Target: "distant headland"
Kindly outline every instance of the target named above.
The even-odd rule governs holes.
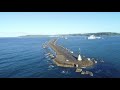
[[[100,32],[96,33],[86,33],[72,34],[65,34],[51,35],[30,35],[20,36],[18,36],[22,38],[22,37],[26,38],[30,38],[43,37],[53,37],[57,36],[55,37],[60,36],[88,36],[92,35],[99,36],[111,36],[120,35],[120,33],[110,32]]]

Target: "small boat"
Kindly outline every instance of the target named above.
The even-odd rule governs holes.
[[[97,38],[93,35],[91,35],[87,38],[90,39],[95,39]]]

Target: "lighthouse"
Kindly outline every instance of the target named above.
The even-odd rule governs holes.
[[[78,61],[81,61],[82,59],[79,53],[78,57]]]
[[[79,50],[78,61],[81,61],[82,59],[80,53],[80,47]]]

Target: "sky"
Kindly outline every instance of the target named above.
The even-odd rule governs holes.
[[[14,37],[24,35],[47,35],[64,34],[68,34],[81,33],[85,33],[102,32],[116,32],[120,33],[120,12],[0,12],[0,37]]]

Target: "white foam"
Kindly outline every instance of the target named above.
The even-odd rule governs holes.
[[[67,74],[68,72],[69,71],[64,71],[64,70],[60,73]]]
[[[102,70],[99,69],[99,70],[94,73],[100,73]]]
[[[50,64],[49,69],[51,69],[55,66],[51,65]]]
[[[65,73],[65,71],[60,72],[63,73]]]

